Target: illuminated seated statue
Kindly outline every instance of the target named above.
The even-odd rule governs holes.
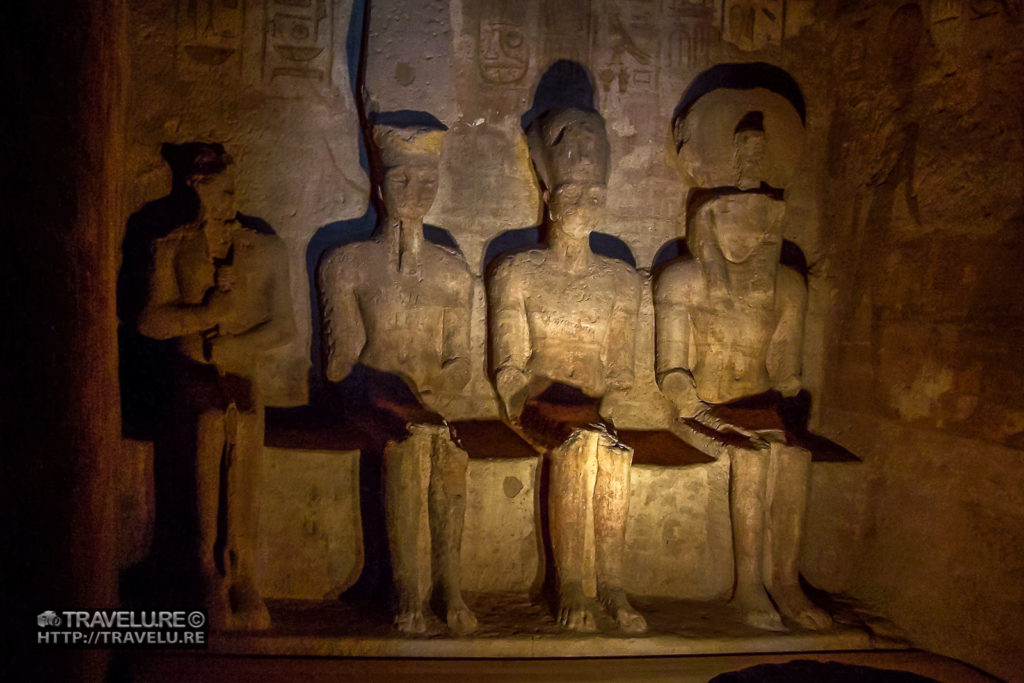
[[[640,282],[637,274],[628,264],[592,253],[588,235],[597,226],[605,207],[609,152],[603,119],[596,112],[577,109],[550,110],[528,129],[530,149],[547,208],[548,245],[501,257],[488,280],[490,355],[491,370],[507,421],[549,459],[550,475],[547,522],[557,573],[560,624],[577,631],[595,631],[597,625],[584,594],[584,541],[588,515],[593,517],[598,597],[621,628],[635,633],[646,629],[645,619],[630,605],[622,587],[622,563],[628,507],[631,449],[619,443],[594,409],[589,411],[610,388],[625,388],[633,382],[634,329],[639,303]],[[529,415],[531,402],[540,397],[549,412]],[[588,489],[587,468],[596,462],[596,482]]]
[[[384,385],[369,388],[375,407],[399,418],[407,425],[407,434],[387,443],[384,451],[386,520],[398,601],[395,625],[405,633],[425,632],[424,597],[418,588],[421,572],[431,570],[421,566],[420,503],[423,487],[427,489],[430,546],[446,606],[446,625],[457,634],[469,633],[478,623],[462,598],[460,574],[460,550],[466,502],[466,473],[468,454],[454,443],[442,413],[446,400],[462,391],[470,376],[469,345],[472,277],[461,256],[424,239],[423,220],[437,193],[439,157],[445,129],[439,124],[422,126],[374,125],[373,137],[380,179],[377,186],[383,209],[374,239],[336,247],[323,258],[318,275],[324,322],[327,379],[338,382],[346,378],[357,363],[396,379],[402,390],[387,397]]]
[[[787,99],[767,91],[714,90],[678,116],[674,126],[676,146],[684,169],[698,189],[692,192],[688,208],[687,240],[693,259],[669,264],[655,281],[656,357],[658,384],[678,409],[679,436],[714,456],[731,456],[731,511],[736,571],[734,599],[749,624],[766,629],[783,629],[782,616],[803,628],[822,629],[832,624],[828,615],[810,602],[799,586],[798,564],[812,453],[794,444],[776,411],[780,399],[800,391],[803,330],[808,291],[801,273],[780,264],[784,207],[781,186],[792,172],[794,153],[803,143],[799,116]]]

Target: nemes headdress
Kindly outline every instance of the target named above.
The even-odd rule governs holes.
[[[569,182],[607,184],[610,153],[604,119],[596,111],[574,108],[550,110],[531,124],[526,132],[531,158],[541,182],[549,191]]]
[[[673,152],[680,171],[694,187],[705,188],[737,187],[746,188],[764,184],[777,189],[784,189],[791,179],[802,153],[804,144],[804,130],[801,116],[786,97],[765,88],[742,89],[720,88],[706,93],[674,118],[672,129]]]
[[[373,142],[377,149],[382,167],[386,169],[409,164],[434,165],[438,163],[446,129],[442,128],[422,125],[405,126],[390,124],[375,124],[372,129]]]

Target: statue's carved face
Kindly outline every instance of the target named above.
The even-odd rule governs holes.
[[[235,198],[235,188],[233,176],[229,169],[220,173],[212,175],[193,176],[188,183],[196,192],[200,201],[199,220],[210,222],[225,222],[234,220],[237,213],[237,206]]]
[[[765,135],[762,131],[748,130],[734,134],[734,185],[742,189],[750,189],[757,188],[765,176],[763,167],[765,160]]]
[[[422,220],[433,204],[437,193],[439,172],[435,165],[421,165],[407,164],[387,169],[382,188],[382,197],[389,216],[412,222]]]
[[[552,139],[546,140],[551,150],[553,183],[601,177],[605,176],[603,148],[599,147],[603,133],[594,122],[586,119],[570,123],[560,130],[551,131]]]
[[[595,223],[601,216],[606,203],[607,189],[604,184],[570,182],[560,185],[548,198],[548,208],[551,221],[560,221],[563,230],[572,234],[584,235],[594,229]]]
[[[744,263],[760,246],[782,242],[781,221],[784,211],[784,203],[762,194],[736,194],[716,198],[706,210],[715,239],[723,256],[732,263]]]

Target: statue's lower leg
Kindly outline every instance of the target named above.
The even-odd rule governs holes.
[[[548,506],[548,521],[557,576],[559,596],[558,623],[572,630],[583,632],[596,632],[596,620],[588,606],[582,583],[585,528],[588,504],[586,461],[593,450],[589,440],[577,433],[550,454],[550,482]]]
[[[431,443],[428,435],[415,433],[400,443],[390,442],[386,447],[384,456],[386,521],[397,602],[394,624],[400,631],[407,633],[422,633],[426,631],[422,599],[419,588],[420,567],[419,562],[420,506],[422,484],[421,470],[424,459],[429,462]]]
[[[239,630],[264,630],[271,626],[270,616],[264,601],[256,588],[253,576],[256,536],[256,507],[254,503],[258,471],[262,449],[263,430],[262,409],[254,411],[227,413],[234,423],[234,445],[224,454],[227,459],[227,554],[225,566],[229,583],[229,595],[232,611],[231,628]]]
[[[800,587],[798,564],[810,471],[811,454],[806,450],[773,443],[767,482],[769,503],[766,580],[766,586],[781,614],[804,628],[818,630],[830,627],[833,622],[827,613],[811,603]]]
[[[625,545],[625,529],[628,515],[630,467],[632,451],[614,444],[610,439],[603,438],[597,441],[597,473],[594,495],[595,552],[598,596],[605,608],[616,620],[620,628],[628,632],[638,633],[646,630],[647,624],[642,615],[631,606],[623,588],[621,568]]]
[[[231,626],[231,608],[228,596],[229,582],[226,575],[227,567],[218,566],[216,554],[220,495],[221,466],[225,442],[223,415],[222,411],[207,411],[198,417],[196,459],[196,500],[198,524],[198,536],[196,548],[199,566],[199,577],[202,602],[207,611],[210,628],[214,630],[225,630]]]
[[[468,463],[468,454],[453,443],[446,433],[434,436],[431,460],[428,507],[434,563],[440,574],[440,585],[443,590],[446,610],[446,621],[449,628],[454,634],[468,634],[477,628],[477,620],[464,601],[461,590],[461,577],[460,554],[466,504],[466,474]]]
[[[783,630],[782,621],[764,586],[765,487],[767,472],[768,452],[743,449],[734,449],[732,453],[730,498],[736,574],[735,589],[732,602],[742,613],[745,622],[758,628],[770,630]]]

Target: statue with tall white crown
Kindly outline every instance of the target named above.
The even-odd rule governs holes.
[[[377,124],[372,127],[377,196],[381,211],[376,235],[370,240],[334,248],[323,257],[318,274],[324,326],[327,379],[341,382],[358,363],[377,372],[369,389],[373,407],[400,419],[407,427],[404,435],[388,441],[384,450],[386,521],[397,600],[395,625],[405,633],[424,633],[427,629],[424,612],[427,597],[419,587],[421,574],[432,571],[421,560],[420,545],[429,545],[445,604],[447,626],[457,635],[473,631],[478,623],[461,596],[460,551],[466,503],[467,453],[454,442],[443,414],[447,400],[460,393],[470,378],[470,314],[473,277],[459,254],[425,240],[422,222],[437,194],[439,157],[446,129],[436,121],[420,124]],[[428,539],[421,538],[420,503],[424,486],[427,490]]]

